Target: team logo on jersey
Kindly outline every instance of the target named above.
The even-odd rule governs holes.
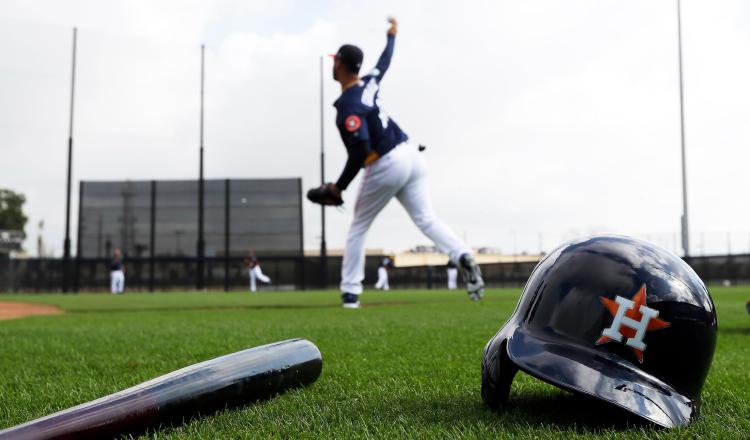
[[[358,116],[354,115],[349,115],[345,120],[345,126],[346,130],[350,132],[354,132],[358,130],[361,126],[361,120]]]
[[[633,350],[641,364],[646,346],[643,340],[647,331],[656,330],[669,327],[670,323],[658,318],[659,312],[652,308],[646,306],[646,288],[645,283],[631,300],[618,296],[613,300],[600,296],[600,300],[613,316],[612,324],[603,330],[601,336],[595,343],[599,345],[614,341],[621,342],[625,338],[625,344]]]

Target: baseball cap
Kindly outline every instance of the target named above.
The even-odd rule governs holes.
[[[339,49],[335,55],[331,55],[334,59],[339,59],[348,69],[354,73],[358,73],[362,64],[363,56],[362,50],[356,46],[348,44],[344,44]]]

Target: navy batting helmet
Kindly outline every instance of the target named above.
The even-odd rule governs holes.
[[[621,236],[597,236],[568,243],[551,253],[537,265],[527,283],[512,317],[486,345],[482,362],[482,399],[492,409],[502,408],[507,402],[512,381],[518,369],[563,389],[584,394],[614,405],[664,427],[684,426],[698,414],[700,393],[713,357],[717,327],[715,307],[707,289],[692,269],[678,257],[647,242]]]

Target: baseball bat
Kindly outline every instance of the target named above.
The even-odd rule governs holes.
[[[195,416],[209,414],[228,407],[234,407],[271,397],[288,389],[310,384],[318,378],[322,369],[322,357],[317,347],[309,341],[301,339],[291,339],[244,350],[192,365],[113,394],[34,420],[0,431],[0,440],[13,439],[24,440],[86,438],[103,438],[138,432],[187,420]]]

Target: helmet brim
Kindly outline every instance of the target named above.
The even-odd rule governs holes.
[[[679,393],[670,386],[626,361],[602,351],[577,345],[561,340],[556,340],[553,336],[541,337],[522,328],[517,328],[507,342],[507,353],[510,360],[521,370],[548,383],[570,391],[581,393],[614,405],[663,427],[672,428],[687,425],[696,409],[696,402]]]

